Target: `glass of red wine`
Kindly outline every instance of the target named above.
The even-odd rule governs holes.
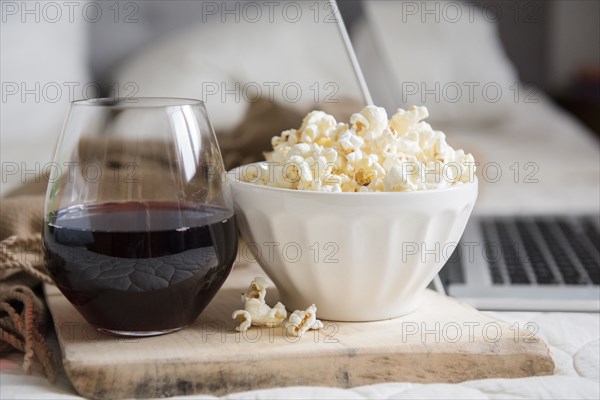
[[[216,294],[229,274],[237,253],[237,230],[230,191],[216,138],[203,102],[191,99],[159,98],[129,98],[125,99],[95,99],[72,102],[57,148],[49,179],[43,225],[43,240],[45,263],[58,288],[92,326],[105,333],[133,336],[148,336],[173,332],[192,323]]]

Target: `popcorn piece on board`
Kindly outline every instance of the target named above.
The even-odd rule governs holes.
[[[245,331],[252,326],[261,326],[274,327],[278,326],[285,320],[287,313],[283,304],[279,302],[272,308],[267,305],[265,301],[266,289],[266,281],[260,277],[256,277],[251,283],[248,289],[247,293],[242,294],[242,300],[245,309],[233,311],[232,318],[240,322],[236,329],[239,331]]]
[[[317,310],[316,306],[313,304],[305,310],[297,310],[292,313],[289,318],[289,321],[285,324],[287,333],[290,335],[299,337],[303,336],[305,332],[311,329],[314,330],[323,329],[324,325],[320,320],[316,319],[316,314]]]

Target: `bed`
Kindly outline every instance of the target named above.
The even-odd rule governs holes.
[[[452,146],[466,148],[483,164],[478,173],[481,184],[479,200],[475,212],[481,214],[580,212],[597,213],[600,208],[600,147],[596,138],[584,126],[554,104],[543,94],[517,90],[517,101],[508,87],[518,81],[514,70],[501,51],[491,27],[477,23],[479,56],[462,65],[448,58],[450,64],[432,69],[434,76],[421,74],[423,69],[403,66],[397,59],[420,45],[402,40],[411,24],[393,24],[388,6],[375,5],[367,8],[367,18],[379,23],[359,27],[352,37],[368,83],[383,73],[394,77],[396,88],[407,88],[406,82],[498,82],[508,95],[499,103],[474,104],[467,101],[430,103],[432,122],[448,133]],[[539,326],[539,334],[549,345],[556,364],[554,376],[516,379],[487,379],[451,384],[418,384],[399,382],[347,389],[316,387],[277,388],[228,395],[232,398],[344,398],[353,399],[376,398],[600,398],[600,319],[598,315],[581,313],[497,312],[494,316],[510,322],[533,322]],[[80,24],[62,25],[59,30],[40,24],[33,31],[11,23],[2,25],[2,82],[58,82],[63,88],[65,82],[79,82],[81,87],[92,79],[84,61],[87,52],[85,27]],[[24,180],[31,180],[49,161],[69,99],[65,94],[55,102],[21,101],[17,95],[2,103],[2,157],[3,167],[2,196],[18,188]],[[39,370],[30,376],[21,373],[21,355],[12,354],[0,360],[1,398],[38,399],[78,398],[63,374],[56,385],[49,384]],[[134,60],[121,67],[117,73],[119,83],[140,76],[140,64]],[[160,61],[170,43],[165,42],[138,57],[145,57],[144,64]],[[437,26],[435,32],[423,31],[431,46],[440,46],[439,37],[448,37],[444,27]],[[391,108],[403,103],[379,87],[381,103]],[[156,93],[162,83],[155,81],[153,87],[150,76],[147,84],[140,88],[139,95]],[[54,54],[47,69],[36,68],[36,61],[43,54]],[[18,36],[33,47],[23,54],[21,45],[6,38]],[[193,61],[188,68],[178,72],[179,78],[195,72]],[[438,76],[439,70],[458,71],[458,75]],[[22,63],[6,63],[6,57],[17,57]],[[471,35],[470,30],[455,30],[454,34]],[[451,44],[460,45],[461,37],[452,37]],[[173,65],[165,65],[161,73],[168,74]],[[191,95],[188,90],[181,90],[182,95]],[[376,50],[373,45],[374,40],[379,44]]]

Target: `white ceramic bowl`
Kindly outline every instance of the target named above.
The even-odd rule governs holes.
[[[273,188],[245,182],[239,179],[245,165],[229,172],[236,216],[242,236],[262,268],[277,286],[283,303],[289,310],[304,309],[312,303],[316,304],[319,318],[342,321],[370,321],[397,317],[413,311],[419,304],[426,287],[443,266],[461,237],[477,197],[477,181],[444,189],[424,191],[387,193],[326,193]]]

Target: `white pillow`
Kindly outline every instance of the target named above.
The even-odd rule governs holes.
[[[237,23],[222,23],[220,18],[198,23],[184,30],[176,32],[136,54],[126,61],[116,73],[119,82],[133,81],[138,84],[137,96],[159,96],[190,97],[205,100],[212,123],[218,131],[227,131],[241,122],[248,107],[247,99],[255,96],[253,88],[258,88],[265,98],[304,114],[316,108],[323,108],[326,102],[347,99],[362,100],[362,94],[336,23],[321,22],[314,23],[313,2],[297,2],[295,7],[302,7],[298,22],[290,23],[280,11],[275,13],[271,23],[267,13],[256,24],[243,18]],[[236,98],[236,87],[241,94]]]
[[[367,81],[387,80],[382,96],[390,113],[398,106],[406,107],[413,104],[425,104],[429,109],[431,123],[478,123],[499,120],[505,116],[514,102],[514,86],[518,79],[514,68],[505,55],[498,37],[494,23],[490,22],[494,17],[491,9],[484,10],[455,1],[422,2],[384,1],[369,1],[364,3],[367,20],[356,32],[355,44],[360,63],[367,76]],[[373,85],[373,91],[383,86]]]

